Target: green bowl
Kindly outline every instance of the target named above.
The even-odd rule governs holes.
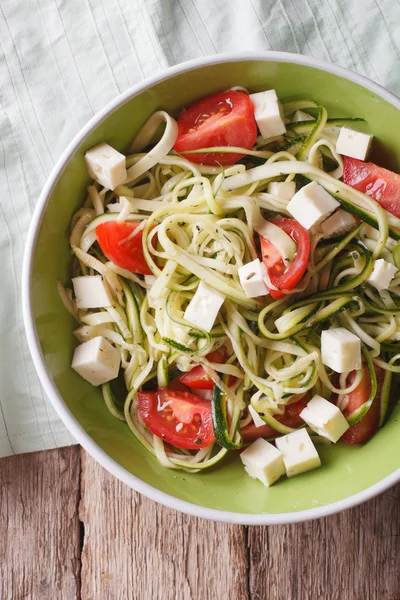
[[[217,467],[196,475],[165,469],[135,439],[127,425],[113,418],[103,402],[100,390],[94,388],[77,375],[70,367],[75,342],[72,333],[75,323],[63,307],[56,290],[56,281],[69,282],[71,255],[68,243],[70,218],[83,202],[89,181],[83,159],[85,151],[103,140],[124,152],[141,126],[152,113],[161,108],[174,113],[202,98],[236,85],[244,86],[253,91],[275,88],[281,99],[310,98],[326,105],[330,116],[358,116],[367,120],[366,130],[376,135],[375,151],[379,152],[378,161],[392,168],[399,168],[400,138],[393,133],[400,130],[400,101],[378,85],[361,76],[324,62],[293,54],[266,52],[216,56],[200,59],[171,68],[122,94],[88,123],[66,150],[55,167],[42,193],[33,218],[26,248],[23,279],[23,307],[28,340],[35,365],[46,393],[66,425],[81,445],[103,466],[134,489],[163,504],[194,515],[222,521],[245,524],[270,524],[294,522],[320,517],[359,504],[400,481],[400,406],[396,408],[388,423],[366,445],[351,447],[341,444],[319,447],[323,467],[295,478],[281,481],[269,489],[246,475],[236,452]]]

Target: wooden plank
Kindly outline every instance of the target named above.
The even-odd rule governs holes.
[[[77,446],[69,448],[4,458],[0,462],[0,600],[78,600],[80,585],[80,526],[77,509],[79,492],[80,454]]]
[[[322,598],[332,600],[400,600],[400,485],[393,489],[367,503],[329,518],[297,525],[249,528],[248,537],[250,560],[250,599],[255,600],[314,600]]]
[[[66,449],[9,458],[0,462],[0,600],[104,600],[159,600],[208,600],[315,600],[321,598],[332,600],[400,600],[400,486],[364,505],[327,519],[298,525],[275,527],[238,527],[199,520],[162,507],[134,492],[113,478],[82,451],[82,495],[79,512],[86,528],[80,573],[80,525],[77,512],[79,496],[79,448]]]
[[[115,479],[104,470],[88,455],[82,451],[82,495],[80,515],[85,527],[81,577],[82,581],[81,600],[199,600],[217,600],[221,598],[232,600],[247,600],[247,562],[244,527],[225,525],[197,519],[160,506],[133,491]]]

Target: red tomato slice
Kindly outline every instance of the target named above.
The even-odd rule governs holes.
[[[303,420],[300,416],[301,411],[305,408],[310,398],[308,394],[307,396],[296,402],[286,407],[284,414],[275,417],[278,421],[289,427],[297,428],[304,424]],[[244,442],[251,442],[261,437],[266,438],[272,438],[280,435],[277,431],[268,425],[257,427],[251,422],[243,428],[241,432]]]
[[[179,377],[179,381],[183,384],[193,389],[206,390],[212,390],[214,386],[213,382],[204,369],[203,366],[199,365],[190,370]]]
[[[153,392],[139,392],[138,395],[140,415],[147,428],[156,436],[177,447],[187,449],[198,449],[210,445],[215,439],[212,423],[210,402],[202,399],[191,393],[166,388]]]
[[[371,197],[375,200],[386,210],[395,216],[400,217],[400,175],[377,165],[371,162],[365,162],[344,156],[344,168],[343,181],[347,184]]]
[[[185,151],[220,146],[235,146],[250,149],[254,146],[257,135],[257,130],[252,103],[248,95],[242,92],[232,91],[227,91],[207,98],[197,103],[182,114],[178,120],[178,136],[174,146],[175,150],[192,162],[209,165],[230,165],[243,158],[244,154],[229,153],[185,154]]]
[[[188,372],[179,377],[179,381],[192,389],[211,390],[214,388],[214,383],[205,371],[202,365],[195,367]],[[211,362],[221,364],[226,361],[226,354],[223,348],[221,348],[210,353],[205,357]],[[228,386],[232,386],[236,382],[236,377],[232,376],[229,376],[228,381]]]
[[[308,264],[310,252],[310,239],[307,230],[294,219],[279,219],[271,222],[279,227],[293,239],[297,246],[297,254],[287,268],[284,263],[280,254],[270,241],[260,236],[262,259],[266,267],[272,284],[277,290],[269,289],[270,295],[275,299],[279,299],[285,295],[279,290],[289,291],[294,288],[304,275]]]
[[[152,273],[147,264],[144,256],[142,242],[143,231],[141,229],[132,236],[133,233],[141,222],[120,222],[112,221],[99,224],[96,229],[97,239],[101,249],[106,257],[115,264],[120,267],[135,273],[139,273],[145,275],[151,275]]]
[[[383,369],[376,369],[378,388],[377,394],[370,408],[364,417],[357,423],[349,428],[344,434],[341,439],[348,444],[352,445],[357,444],[364,443],[373,436],[379,427],[380,409],[380,395],[384,373]],[[349,400],[347,405],[343,412],[344,416],[347,416],[362,405],[368,399],[371,389],[371,382],[368,369],[365,365],[362,379],[359,385],[349,395]],[[347,383],[349,385],[354,381],[355,375],[355,371],[349,375]]]

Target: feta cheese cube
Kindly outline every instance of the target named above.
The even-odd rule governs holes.
[[[361,341],[357,336],[343,327],[339,327],[322,331],[321,338],[321,347],[322,363],[338,373],[348,372],[357,369],[361,369],[362,365],[361,348]]]
[[[348,422],[339,408],[319,395],[315,395],[308,403],[306,407],[301,411],[300,416],[313,431],[335,443],[337,442],[349,427]]]
[[[238,269],[238,271],[240,282],[247,297],[253,298],[270,294],[264,282],[264,278],[266,273],[266,267],[258,258],[244,265]]]
[[[342,127],[339,134],[336,144],[336,152],[340,154],[364,161],[366,160],[369,151],[373,140],[373,136],[346,128],[347,127]]]
[[[346,233],[356,225],[356,221],[353,215],[342,209],[340,209],[337,211],[327,219],[321,223],[321,229],[324,234],[328,237],[336,235],[341,235]]]
[[[254,425],[258,428],[264,426],[266,423],[262,419],[258,413],[253,407],[251,404],[248,407],[249,412],[252,417]]]
[[[271,90],[248,95],[252,102],[254,110],[254,116],[262,137],[265,139],[282,135],[286,130],[283,118],[283,113],[281,105],[277,97],[275,90]]]
[[[285,468],[283,460],[282,453],[270,443],[263,439],[259,438],[241,453],[240,457],[245,467],[246,472],[252,477],[261,481],[264,485],[268,487],[285,474]]]
[[[100,143],[86,152],[85,159],[87,170],[90,176],[101,185],[106,188],[113,190],[125,180],[127,176],[126,167],[126,157],[109,145],[105,143]]]
[[[292,121],[293,122],[308,121],[315,120],[314,117],[307,113],[301,110],[298,110],[294,113]]]
[[[270,182],[267,187],[267,191],[268,193],[277,197],[283,200],[289,200],[293,197],[296,192],[296,185],[294,181],[287,182]]]
[[[318,453],[308,433],[305,429],[301,429],[276,439],[276,445],[283,455],[283,459],[286,470],[287,477],[291,477],[313,469],[319,467],[321,463]]]
[[[75,350],[71,366],[78,374],[94,386],[99,386],[117,377],[119,370],[121,360],[119,351],[113,346],[102,336],[99,336],[78,346]]]
[[[288,211],[304,228],[308,230],[314,225],[318,224],[331,214],[340,204],[320,185],[317,182],[313,181],[302,188],[295,194],[287,206]]]
[[[202,329],[208,332],[210,332],[218,315],[219,311],[226,297],[221,293],[213,289],[201,281],[194,295],[186,309],[184,315],[185,320]]]
[[[383,259],[377,259],[374,264],[373,270],[367,281],[377,289],[379,290],[383,290],[388,288],[390,283],[395,276],[398,270],[396,266],[387,261]]]
[[[113,302],[111,293],[106,283],[105,283],[100,275],[96,276],[80,276],[72,279],[73,286],[76,299],[76,304],[79,309],[86,309],[106,307],[111,306]]]

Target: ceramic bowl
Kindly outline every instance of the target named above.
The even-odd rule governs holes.
[[[89,122],[67,148],[54,168],[38,202],[32,221],[26,248],[23,281],[23,309],[30,350],[44,389],[61,418],[80,444],[105,468],[132,488],[165,505],[201,517],[240,524],[270,524],[296,522],[328,515],[360,503],[383,491],[400,480],[400,411],[398,406],[388,423],[366,445],[351,447],[342,444],[319,447],[323,467],[292,479],[283,480],[268,489],[246,475],[238,455],[234,453],[215,468],[196,475],[165,469],[137,442],[127,426],[110,415],[102,399],[101,392],[79,377],[70,367],[75,342],[72,334],[75,324],[60,302],[56,289],[56,280],[68,282],[71,263],[68,235],[71,217],[83,202],[88,181],[83,158],[85,151],[99,142],[106,141],[123,153],[141,126],[154,111],[161,108],[174,113],[202,98],[236,85],[244,86],[255,92],[275,88],[281,99],[311,98],[326,106],[330,116],[358,116],[367,120],[366,131],[373,132],[377,139],[375,146],[379,161],[390,168],[399,168],[400,137],[393,133],[400,130],[400,100],[368,79],[339,67],[307,57],[283,53],[266,52],[211,56],[175,66],[132,88],[118,97]]]

